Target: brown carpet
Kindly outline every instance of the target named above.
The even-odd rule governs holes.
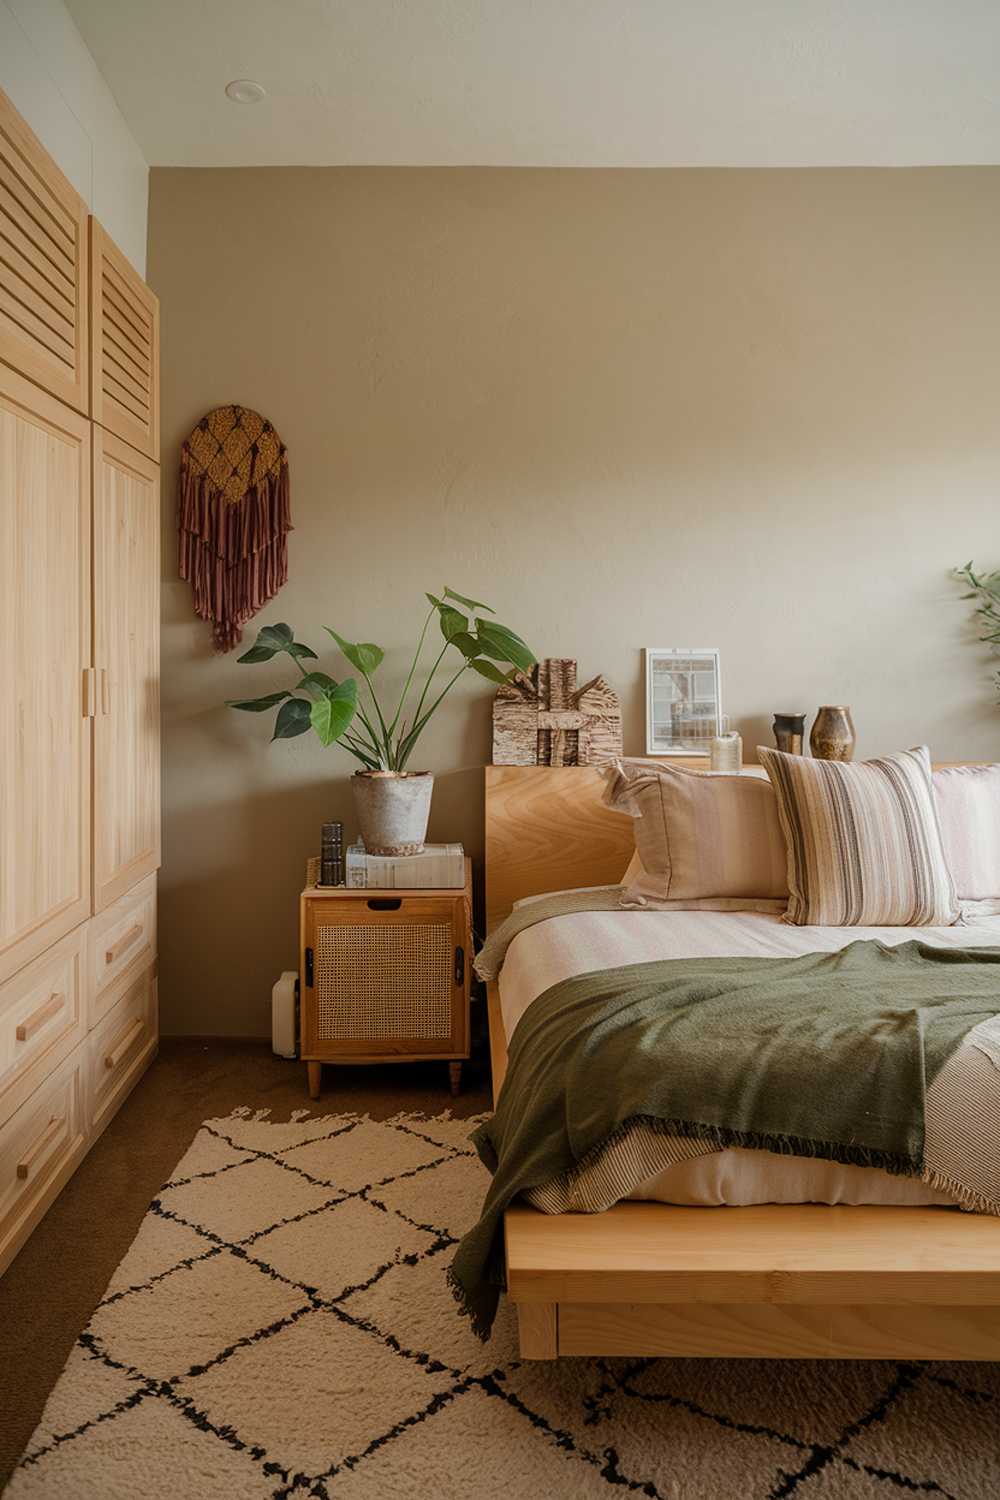
[[[288,1120],[292,1111],[309,1106],[303,1065],[275,1057],[265,1042],[163,1040],[159,1057],[0,1281],[0,1489],[4,1486],[41,1417],[43,1407],[81,1330],[85,1327],[137,1231],[152,1197],[167,1179],[206,1117],[228,1114],[241,1104],[270,1109],[272,1121]],[[451,1101],[445,1063],[361,1068],[324,1069],[324,1098],[314,1110],[349,1110],[384,1119],[402,1110],[439,1111],[450,1107],[457,1116],[476,1114],[489,1106],[488,1082],[482,1068],[466,1066],[462,1096]]]
[[[666,1500],[867,1500],[905,1492],[963,1500],[994,1500],[1000,1490],[1000,1366],[904,1362],[802,1362],[572,1359],[540,1365],[518,1359],[511,1310],[503,1306],[490,1344],[479,1344],[448,1291],[443,1274],[457,1239],[475,1217],[488,1177],[469,1145],[467,1119],[408,1113],[379,1122],[354,1114],[323,1114],[276,1125],[246,1109],[206,1122],[156,1198],[65,1368],[9,1490],[17,1500],[407,1500],[416,1495],[440,1499],[611,1500],[616,1491]]]

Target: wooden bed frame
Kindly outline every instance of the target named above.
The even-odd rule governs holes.
[[[929,1207],[782,1205],[717,1209],[625,1202],[599,1215],[545,1215],[524,1204],[505,1214],[508,1295],[517,1309],[521,1355],[532,1360],[563,1355],[1000,1360],[1000,1219]],[[600,774],[592,768],[486,767],[486,892],[488,928],[498,925],[518,898],[548,890],[619,881],[633,848],[632,821],[602,807]],[[496,983],[487,986],[494,1100],[504,1079],[508,1053]]]

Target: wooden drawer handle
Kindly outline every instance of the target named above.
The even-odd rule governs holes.
[[[144,1021],[140,1018],[136,1018],[123,1035],[114,1049],[105,1055],[104,1064],[106,1069],[112,1070],[118,1065],[129,1050],[132,1044],[144,1029]]]
[[[54,1140],[63,1128],[65,1122],[63,1116],[52,1116],[42,1133],[28,1151],[16,1165],[16,1174],[19,1179],[24,1180],[28,1178],[31,1170],[38,1158]]]
[[[143,927],[139,924],[135,924],[110,948],[105,952],[105,962],[107,966],[113,964],[119,956],[135,943],[143,935]]]
[[[59,992],[53,992],[26,1020],[17,1025],[15,1034],[17,1041],[22,1042],[28,1041],[33,1035],[65,1006],[65,995]]]

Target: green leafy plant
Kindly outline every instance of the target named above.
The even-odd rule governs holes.
[[[979,618],[980,639],[990,645],[995,652],[1000,652],[1000,571],[980,575],[976,573],[971,561],[962,567],[955,569],[955,574],[969,586],[969,591],[963,598],[977,601],[976,614]],[[1000,692],[1000,671],[996,676],[997,687]]]
[[[442,597],[427,594],[430,605],[400,697],[391,716],[381,701],[373,680],[384,659],[384,650],[371,642],[350,642],[329,627],[324,627],[367,689],[368,707],[361,704],[357,678],[336,679],[307,665],[319,659],[314,649],[295,639],[291,627],[284,623],[262,627],[253,646],[238,661],[245,664],[266,662],[281,654],[288,656],[301,676],[292,688],[251,699],[228,700],[228,707],[258,713],[278,708],[272,739],[292,738],[313,730],[325,746],[338,742],[368,770],[403,771],[424,728],[456,681],[470,670],[494,684],[505,684],[535,664],[534,654],[517,634],[494,619],[492,607],[445,588]],[[436,616],[443,643],[417,694],[417,676],[428,630]],[[448,651],[459,653],[461,663],[439,692],[431,692],[437,672]]]

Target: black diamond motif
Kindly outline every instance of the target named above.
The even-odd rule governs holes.
[[[379,1190],[430,1171],[453,1159],[473,1157],[473,1151],[438,1142],[411,1117],[382,1125],[421,1140],[437,1153],[430,1161],[347,1191],[285,1159],[302,1147],[348,1134],[359,1122],[352,1119],[280,1151],[240,1145],[214,1124],[202,1129],[242,1154],[241,1160],[169,1181],[150,1205],[149,1214],[182,1225],[207,1244],[203,1253],[186,1257],[140,1282],[112,1292],[98,1305],[101,1310],[152,1289],[179,1272],[222,1255],[232,1255],[254,1271],[301,1293],[303,1302],[286,1315],[246,1335],[168,1380],[156,1379],[119,1358],[88,1328],[77,1343],[86,1356],[135,1381],[134,1392],[68,1431],[58,1433],[22,1458],[19,1469],[31,1469],[51,1453],[150,1400],[164,1403],[204,1433],[253,1460],[273,1483],[272,1500],[292,1500],[296,1497],[335,1500],[338,1475],[354,1471],[399,1438],[475,1391],[503,1404],[524,1422],[526,1442],[532,1435],[579,1460],[611,1490],[667,1500],[651,1474],[628,1474],[615,1447],[591,1448],[526,1403],[505,1382],[522,1364],[514,1359],[484,1374],[471,1375],[407,1344],[397,1334],[350,1310],[350,1301],[400,1264],[413,1265],[440,1256],[457,1241],[442,1227],[420,1221],[381,1200]],[[215,1422],[191,1394],[177,1390],[179,1382],[194,1382],[245,1348],[265,1341],[323,1309],[401,1358],[434,1375],[446,1375],[450,1382],[409,1415],[394,1421],[359,1451],[317,1473],[292,1472],[289,1462],[231,1425]],[[780,1470],[772,1490],[739,1500],[807,1500],[811,1480],[832,1465],[886,1484],[890,1490],[960,1500],[933,1478],[868,1465],[843,1451],[856,1435],[881,1423],[920,1382],[932,1382],[985,1415],[984,1444],[992,1443],[995,1395],[936,1371],[931,1363],[901,1362],[887,1365],[885,1385],[876,1400],[830,1443],[813,1443],[761,1423],[749,1422],[678,1395],[640,1389],[635,1381],[655,1360],[595,1361],[596,1389],[582,1398],[581,1426],[594,1426],[614,1411],[627,1413],[630,1404],[680,1409],[718,1431],[762,1437],[802,1455],[796,1470]],[[353,1199],[434,1238],[426,1249],[380,1263],[364,1281],[344,1288],[336,1297],[324,1298],[316,1288],[287,1276],[253,1251],[253,1246],[277,1229],[332,1212]],[[162,1195],[189,1182],[230,1174],[256,1161],[266,1161],[330,1192],[330,1199],[234,1241],[167,1208]]]

